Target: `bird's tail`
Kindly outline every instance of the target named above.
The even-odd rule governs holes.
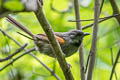
[[[9,22],[17,27],[32,37],[35,35],[31,32],[21,24],[11,17],[9,16],[7,16],[7,21],[9,21]]]

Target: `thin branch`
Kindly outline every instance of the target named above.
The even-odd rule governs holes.
[[[115,72],[115,68],[119,59],[120,55],[120,48],[119,50],[116,57],[115,61],[113,65],[112,72],[111,70],[110,80],[112,80],[113,73]]]
[[[59,44],[55,37],[55,35],[50,24],[49,23],[46,17],[43,12],[41,4],[39,1],[40,0],[38,0],[39,8],[37,12],[35,12],[37,18],[40,23],[48,38],[53,49],[54,53],[53,53],[56,57],[60,65],[60,67],[61,67],[63,72],[66,79],[67,80],[73,80],[73,77],[69,67],[68,67],[67,63],[65,59],[65,56],[61,49]]]
[[[43,66],[49,71],[50,71],[51,75],[52,73],[53,75],[56,79],[58,78],[57,74],[53,73],[53,70],[51,69],[46,65],[39,59],[31,52],[29,55],[33,57],[35,59]],[[1,29],[0,30],[1,31],[9,38],[15,42],[18,46],[22,47],[22,45],[16,40],[9,35],[4,31]],[[27,49],[23,49],[26,51],[27,51]]]
[[[26,44],[24,45],[17,50],[12,54],[6,57],[7,58],[0,59],[0,62],[7,61],[9,59],[10,59],[18,53],[22,51],[28,44]]]
[[[29,52],[35,51],[35,48],[32,48],[26,51],[22,54],[13,59],[12,60],[12,61],[8,63],[8,64],[1,68],[0,67],[0,71],[1,71],[10,65],[18,59],[25,55],[26,54],[31,53]]]
[[[94,13],[95,13],[94,16],[94,25],[93,30],[92,43],[90,51],[89,55],[90,54],[91,55],[89,64],[87,76],[87,80],[92,80],[92,78],[94,67],[96,55],[96,51],[97,37],[98,29],[98,25],[99,21],[98,23],[99,17],[99,8],[100,10],[99,5],[99,0],[95,0],[95,4],[94,2],[95,7],[93,8],[95,8]]]
[[[105,1],[103,0],[102,1],[100,7],[99,16],[101,14],[103,6]]]
[[[111,47],[110,49],[111,53],[111,56],[112,66],[114,62],[113,55],[113,51]],[[116,71],[114,71],[116,80],[118,80],[117,74]]]
[[[7,43],[8,49],[10,51],[6,52],[9,54],[11,51],[10,45],[6,36],[7,35],[3,34],[5,33],[0,30],[4,36],[5,40],[6,45]],[[3,54],[4,54],[4,53],[3,52]]]
[[[15,43],[20,45],[17,41],[10,36],[4,31],[0,28],[0,30],[3,34],[4,32],[4,36],[5,35],[9,38],[15,42]],[[19,46],[22,47],[22,46],[23,45]]]
[[[39,59],[34,55],[32,54],[33,57],[43,66],[49,71],[50,71],[50,72],[57,80],[61,80],[60,79],[56,73],[50,68]],[[30,54],[31,56],[31,53]]]
[[[85,75],[84,71],[85,67],[84,54],[83,47],[83,43],[81,43],[81,45],[79,49],[79,58],[80,68],[80,72],[81,80],[85,80]],[[79,7],[78,0],[74,0],[74,5],[75,13],[76,21],[80,20],[80,12]],[[81,23],[80,22],[76,22],[76,28],[81,30]]]
[[[116,0],[110,0],[110,3],[112,7],[113,13],[114,14],[119,14],[120,13],[119,8],[117,5]],[[120,24],[120,16],[116,16],[115,18],[116,18],[119,24]]]
[[[76,21],[79,20],[80,20],[80,14],[79,10],[80,12],[79,7],[78,0],[74,0],[74,4],[75,14]],[[81,23],[79,22],[76,23],[76,28],[79,29],[81,29]]]
[[[120,16],[120,14],[114,14],[106,17],[100,18],[99,17],[99,22],[101,22],[101,20],[107,20],[117,16]],[[93,21],[95,19],[88,19],[86,20],[67,20],[70,22],[74,22],[87,21]]]
[[[114,14],[110,16],[109,16],[106,18],[99,20],[99,24],[100,23],[104,21],[112,18],[116,16],[120,16],[120,14]],[[82,27],[83,30],[92,26],[93,26],[94,23],[90,23],[92,24],[89,24],[85,26]]]
[[[87,71],[90,58],[91,55],[89,54],[87,58],[86,68],[85,69],[85,74]]]
[[[40,74],[36,72],[35,73],[35,69],[33,69],[33,73],[40,76],[48,77],[50,77],[42,74]],[[54,71],[52,75],[56,76],[56,79],[59,80],[61,79],[56,75],[54,75]]]
[[[35,35],[30,31],[27,29],[21,24],[11,17],[9,16],[7,16],[7,21],[14,25],[25,32],[32,37]]]

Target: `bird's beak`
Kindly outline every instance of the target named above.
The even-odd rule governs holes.
[[[85,32],[84,35],[85,36],[90,35],[90,33]]]

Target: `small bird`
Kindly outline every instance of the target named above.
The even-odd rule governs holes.
[[[59,43],[63,52],[65,55],[65,57],[69,57],[70,56],[76,52],[77,52],[78,49],[82,42],[84,37],[90,34],[88,33],[83,32],[80,30],[71,30],[67,32],[54,32],[55,36]],[[19,28],[32,37],[36,46],[38,51],[41,53],[42,53],[51,57],[55,57],[54,52],[53,54],[54,50],[53,52],[52,47],[46,35],[47,34],[39,34],[35,35],[27,29],[22,25],[15,20],[9,16],[7,18],[9,22],[13,24],[17,27]]]

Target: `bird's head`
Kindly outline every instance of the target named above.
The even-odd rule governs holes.
[[[89,33],[83,32],[80,30],[71,30],[71,32],[70,30],[68,34],[71,39],[76,42],[81,42],[85,36],[90,35]]]

